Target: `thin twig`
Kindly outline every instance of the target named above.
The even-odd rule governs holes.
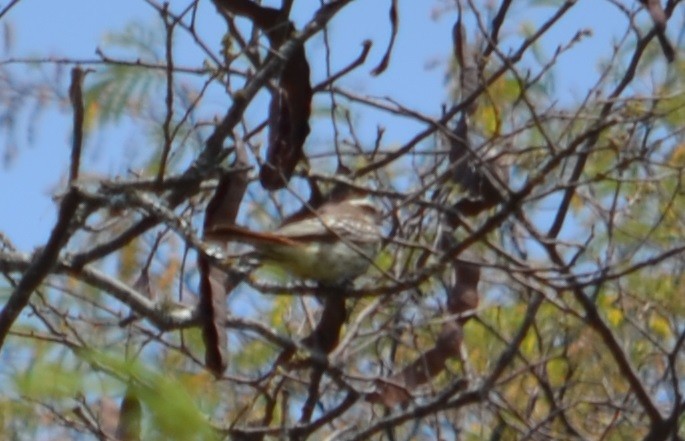
[[[0,348],[2,348],[9,331],[23,309],[29,302],[30,296],[52,270],[56,263],[61,249],[66,244],[72,233],[72,228],[74,220],[80,201],[79,193],[72,187],[62,200],[59,211],[57,221],[48,241],[44,248],[38,252],[32,264],[27,268],[17,286],[0,313]]]
[[[163,123],[163,130],[164,142],[157,179],[159,183],[163,182],[166,170],[167,161],[171,150],[173,138],[171,131],[171,123],[173,118],[174,108],[173,104],[174,100],[174,72],[173,49],[173,33],[176,22],[174,20],[170,20],[168,12],[168,4],[165,5],[161,13],[164,22],[166,35],[165,42],[166,68],[166,91],[165,102],[166,108],[165,119]]]

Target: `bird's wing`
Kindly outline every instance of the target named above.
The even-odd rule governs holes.
[[[316,217],[301,220],[283,225],[274,231],[274,234],[276,234],[296,240],[308,238],[320,240],[333,239],[337,236],[331,231],[334,231],[334,223],[324,217]]]
[[[315,218],[300,220],[296,222],[286,224],[277,229],[274,233],[280,235],[296,240],[316,240],[324,242],[337,240],[341,239],[356,242],[374,242],[379,240],[380,232],[377,226],[366,222],[360,222],[355,216],[349,215],[339,215],[335,217],[326,215],[322,215]]]

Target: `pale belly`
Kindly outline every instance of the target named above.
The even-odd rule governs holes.
[[[261,247],[262,251],[268,259],[300,278],[316,280],[326,285],[336,285],[351,281],[366,271],[376,250],[376,243],[363,244],[354,248],[343,242],[338,243],[312,244],[299,247],[271,245],[267,248]]]

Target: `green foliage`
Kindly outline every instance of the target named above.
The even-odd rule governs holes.
[[[52,400],[58,400],[73,397],[84,391],[84,377],[75,374],[79,369],[75,366],[69,366],[62,362],[42,360],[33,364],[27,372],[19,375],[16,382],[17,392],[23,396],[33,400],[43,399]]]
[[[68,358],[52,361],[46,358],[38,359],[27,372],[18,374],[15,383],[16,393],[29,402],[44,402],[51,408],[58,412],[73,407],[74,400],[84,396],[90,396],[96,391],[102,394],[113,394],[120,388],[121,382],[127,382],[130,388],[129,392],[142,403],[144,411],[144,427],[147,427],[145,439],[202,440],[218,439],[217,435],[209,425],[204,413],[198,407],[197,391],[205,389],[209,379],[205,376],[193,378],[176,377],[159,371],[156,367],[147,366],[138,362],[125,361],[116,356],[108,355],[101,352],[89,351],[81,353],[81,362]],[[18,416],[25,411],[20,404],[6,401],[2,404],[8,409],[1,414]],[[118,382],[94,372],[115,373]]]
[[[150,100],[163,84],[164,70],[160,69],[151,69],[131,64],[114,63],[97,70],[87,84],[85,96],[87,113],[86,122],[86,128],[93,130],[97,121],[101,124],[118,122],[125,115],[135,116],[141,114]],[[158,52],[163,45],[162,37],[164,33],[156,26],[151,26],[141,23],[130,23],[122,32],[108,34],[104,40],[105,50],[112,49],[116,52],[121,52],[146,63],[155,64],[160,62],[161,58]]]
[[[90,362],[107,371],[114,372],[123,379],[130,378],[130,392],[141,401],[150,421],[151,431],[164,439],[183,440],[208,440],[215,439],[216,435],[208,424],[207,419],[198,407],[191,392],[178,378],[162,373],[158,369],[138,363],[129,362],[99,352],[90,352],[84,356]]]

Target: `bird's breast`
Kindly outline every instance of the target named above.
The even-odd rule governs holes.
[[[266,257],[300,278],[312,279],[325,284],[340,284],[354,279],[366,271],[377,252],[378,244],[369,242],[365,243],[351,244],[340,241],[330,243],[316,242],[302,243],[296,247],[288,246],[272,245],[267,249],[262,249]]]

